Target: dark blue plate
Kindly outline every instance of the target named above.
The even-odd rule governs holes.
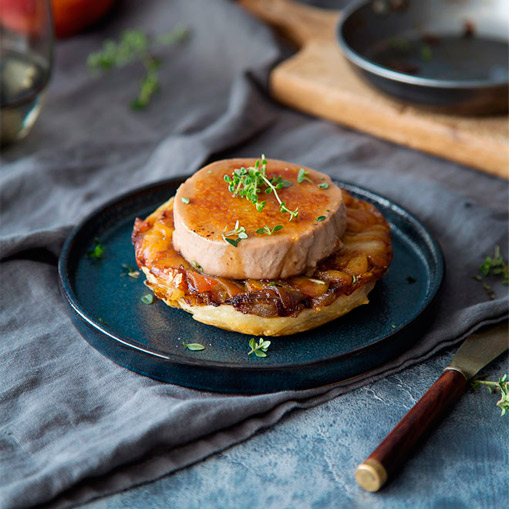
[[[59,278],[61,291],[68,305],[73,322],[81,334],[93,347],[118,364],[141,374],[163,381],[199,389],[237,393],[257,393],[316,387],[353,377],[381,365],[408,348],[419,338],[425,325],[424,318],[440,288],[444,273],[444,263],[440,248],[425,227],[410,214],[390,201],[362,188],[341,182],[336,183],[359,197],[375,204],[391,224],[394,258],[389,271],[370,294],[370,304],[356,309],[347,315],[313,330],[290,336],[273,338],[265,359],[247,355],[250,336],[226,331],[194,321],[189,313],[169,307],[156,299],[152,305],[145,304],[139,299],[150,292],[143,284],[143,274],[136,280],[124,274],[122,264],[136,266],[130,237],[135,217],[143,218],[174,194],[184,178],[176,178],[137,190],[111,201],[89,216],[71,232],[63,248],[59,262]],[[106,249],[102,260],[94,260],[87,254],[93,247],[96,236]],[[182,342],[203,344],[207,348],[202,351],[189,351]]]

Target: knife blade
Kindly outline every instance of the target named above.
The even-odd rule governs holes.
[[[358,484],[364,489],[371,492],[377,492],[403,464],[426,433],[440,421],[465,391],[469,380],[476,375],[479,371],[509,348],[508,321],[469,336],[460,347],[450,363],[444,370],[441,376],[416,404],[403,418],[364,462],[357,467],[355,477]]]

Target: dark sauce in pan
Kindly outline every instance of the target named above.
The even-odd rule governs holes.
[[[507,81],[509,70],[509,46],[507,42],[498,40],[479,37],[470,32],[466,31],[462,36],[439,36],[432,34],[425,34],[411,37],[397,36],[388,38],[373,45],[367,50],[365,56],[374,63],[395,71],[420,77],[433,79],[461,81],[479,80],[500,83]]]

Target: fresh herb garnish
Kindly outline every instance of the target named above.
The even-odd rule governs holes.
[[[482,275],[477,274],[472,277],[478,281],[482,281],[484,277],[492,276],[502,278],[502,284],[507,285],[509,284],[509,268],[507,264],[501,256],[500,247],[497,245],[494,250],[494,255],[486,257],[485,261],[480,265],[479,270],[481,271]],[[495,299],[496,295],[493,289],[489,284],[483,283],[483,287],[485,291],[492,300]]]
[[[426,44],[424,45],[422,45],[420,51],[421,59],[426,62],[431,60],[432,56],[432,50],[430,46]]]
[[[488,256],[483,263],[479,268],[485,277],[490,275],[501,276],[505,285],[509,284],[509,270],[508,266],[502,257],[500,251],[500,247],[497,245],[495,248],[493,257]]]
[[[356,274],[353,274],[352,277],[352,284],[355,284],[357,282],[357,278]]]
[[[237,247],[239,242],[244,239],[249,238],[246,232],[245,227],[239,227],[239,222],[237,219],[235,226],[233,230],[222,233],[221,235],[224,241],[230,244],[235,247]],[[234,235],[238,237],[236,240],[228,237]]]
[[[491,286],[485,283],[483,284],[483,288],[487,294],[489,296],[490,300],[494,300],[496,298],[496,294]]]
[[[188,204],[190,203],[190,199],[185,197],[182,197],[181,200],[184,204]]]
[[[248,354],[254,353],[258,357],[267,357],[266,352],[270,346],[271,342],[260,337],[258,344],[255,338],[251,338],[249,342],[249,346],[251,349]]]
[[[283,286],[279,284],[274,282],[269,282],[268,285],[269,286],[281,287]]]
[[[122,271],[122,276],[126,276],[126,275],[134,279],[138,278],[140,273],[137,271],[131,266],[123,262],[122,266],[123,272]]]
[[[271,235],[277,231],[278,231],[284,228],[283,227],[282,225],[277,225],[275,226],[271,229],[269,226],[265,225],[264,227],[257,230],[256,231],[257,234],[264,234]]]
[[[89,251],[88,252],[88,257],[94,260],[99,260],[103,259],[104,254],[106,250],[106,249],[101,243],[98,237],[95,237],[94,240],[95,245],[93,249]]]
[[[316,218],[316,221],[321,221],[325,220],[325,216],[320,216]]]
[[[482,385],[486,386],[491,393],[497,393],[499,390],[501,396],[499,401],[495,404],[501,408],[501,416],[505,415],[506,412],[509,411],[509,384],[508,375],[504,374],[497,382],[474,380],[472,383],[472,387],[475,389]]]
[[[189,263],[196,269],[200,271],[204,271],[203,270],[202,266],[197,263],[197,262],[193,260]]]
[[[123,67],[132,62],[139,62],[144,66],[146,74],[141,81],[137,97],[131,104],[131,109],[144,109],[149,103],[153,95],[159,88],[158,74],[161,63],[151,52],[156,46],[168,46],[182,41],[187,38],[189,31],[184,27],[177,25],[171,33],[152,38],[141,30],[127,30],[122,33],[119,42],[108,40],[104,41],[102,49],[89,55],[87,61],[89,69],[97,71],[106,71]]]
[[[103,324],[101,325],[106,325],[107,327],[107,323],[100,317],[98,319],[99,323]]]
[[[319,184],[318,187],[323,189],[327,189],[329,188],[329,184],[324,182],[324,183]]]
[[[391,325],[392,329],[395,329],[397,326],[394,324]]]
[[[308,177],[306,176],[310,173],[307,171],[303,169],[305,168],[300,168],[297,179],[298,181],[298,183],[302,183],[305,181],[312,183],[312,180]]]
[[[197,343],[187,343],[183,342],[182,344],[189,350],[194,351],[201,351],[205,349],[206,348],[204,345]]]
[[[140,299],[142,303],[150,305],[151,304],[154,302],[153,294],[147,294],[143,296]]]
[[[286,203],[281,200],[277,191],[279,189],[292,186],[292,183],[283,179],[280,175],[269,179],[266,174],[267,170],[267,160],[263,154],[261,160],[257,160],[254,166],[246,168],[242,167],[234,170],[231,176],[225,174],[224,179],[228,184],[228,189],[235,196],[243,197],[255,205],[258,212],[262,211],[267,201],[258,202],[258,194],[262,191],[267,194],[273,193],[279,203],[281,213],[286,213],[290,214],[290,221],[294,218],[298,218],[298,208],[292,211],[286,207]]]

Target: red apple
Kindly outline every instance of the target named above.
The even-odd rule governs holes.
[[[51,0],[56,37],[67,37],[82,31],[92,25],[106,15],[113,5],[116,0]]]
[[[44,4],[38,0],[0,0],[0,24],[9,29],[20,34],[30,36],[35,36],[39,34],[44,27],[43,22],[45,13]]]

